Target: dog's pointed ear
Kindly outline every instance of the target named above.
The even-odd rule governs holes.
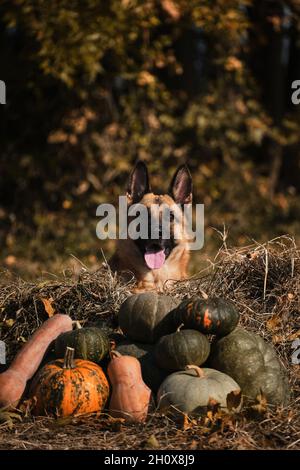
[[[127,191],[127,197],[128,203],[135,203],[141,200],[144,194],[149,193],[151,190],[149,182],[149,178],[148,171],[146,164],[142,161],[138,161],[135,166],[131,173],[129,180]]]
[[[177,204],[188,204],[192,202],[192,177],[187,165],[183,164],[183,165],[179,166],[174,175],[171,182],[169,189],[169,193]]]

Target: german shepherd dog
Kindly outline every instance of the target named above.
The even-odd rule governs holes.
[[[164,194],[157,194],[151,191],[147,167],[144,162],[138,161],[130,176],[127,192],[127,208],[136,203],[146,206],[148,213],[148,239],[139,238],[135,240],[128,238],[124,240],[118,240],[116,252],[109,261],[110,269],[124,274],[129,272],[133,274],[137,281],[137,292],[152,290],[162,291],[166,281],[179,280],[186,278],[189,259],[189,245],[183,231],[180,237],[174,235],[174,217],[183,215],[183,205],[192,203],[192,179],[187,165],[181,165],[174,174],[168,192]],[[161,225],[161,214],[159,208],[171,206],[174,213],[170,217],[170,234],[167,238],[163,238],[163,231]],[[159,230],[155,239],[151,239],[151,216],[153,205],[157,208],[157,226]],[[175,210],[181,212],[176,214]]]

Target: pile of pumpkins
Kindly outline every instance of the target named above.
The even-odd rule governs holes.
[[[153,405],[163,412],[174,411],[190,414],[197,414],[206,410],[211,403],[218,403],[221,408],[228,411],[241,409],[242,402],[254,400],[263,393],[270,405],[286,404],[289,399],[289,388],[287,378],[272,346],[268,344],[258,335],[238,327],[239,314],[233,302],[219,298],[204,299],[194,297],[180,302],[169,296],[150,292],[131,295],[121,306],[118,315],[118,322],[123,334],[121,341],[112,342],[106,330],[96,327],[73,328],[74,323],[68,315],[57,314],[47,320],[33,335],[19,352],[8,369],[0,375],[0,406],[17,406],[24,397],[30,397],[32,401],[32,412],[37,415],[52,415],[62,417],[107,410],[110,415],[122,418],[129,422],[143,422]],[[49,349],[53,351],[56,359],[43,365]]]

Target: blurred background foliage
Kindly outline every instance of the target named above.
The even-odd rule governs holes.
[[[127,177],[135,160],[139,157],[148,163],[154,187],[166,189],[167,183],[177,165],[187,161],[193,176],[196,202],[205,203],[205,249],[194,260],[194,270],[201,257],[214,252],[219,242],[214,229],[222,230],[225,223],[231,242],[237,245],[248,243],[253,238],[261,242],[285,232],[298,237],[300,230],[300,107],[291,103],[291,82],[300,78],[300,0],[271,1],[266,0],[84,0],[3,0],[0,5],[0,31],[1,79],[7,83],[7,105],[1,106],[0,207],[0,225],[1,261],[7,267],[29,274],[66,265],[71,253],[92,267],[102,262],[101,247],[109,257],[114,244],[99,242],[95,234],[97,205],[102,202],[115,202],[124,191]]]

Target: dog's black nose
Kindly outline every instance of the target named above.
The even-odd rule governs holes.
[[[149,250],[155,252],[160,251],[162,248],[160,244],[158,243],[149,243],[151,244],[147,245],[147,250]]]

